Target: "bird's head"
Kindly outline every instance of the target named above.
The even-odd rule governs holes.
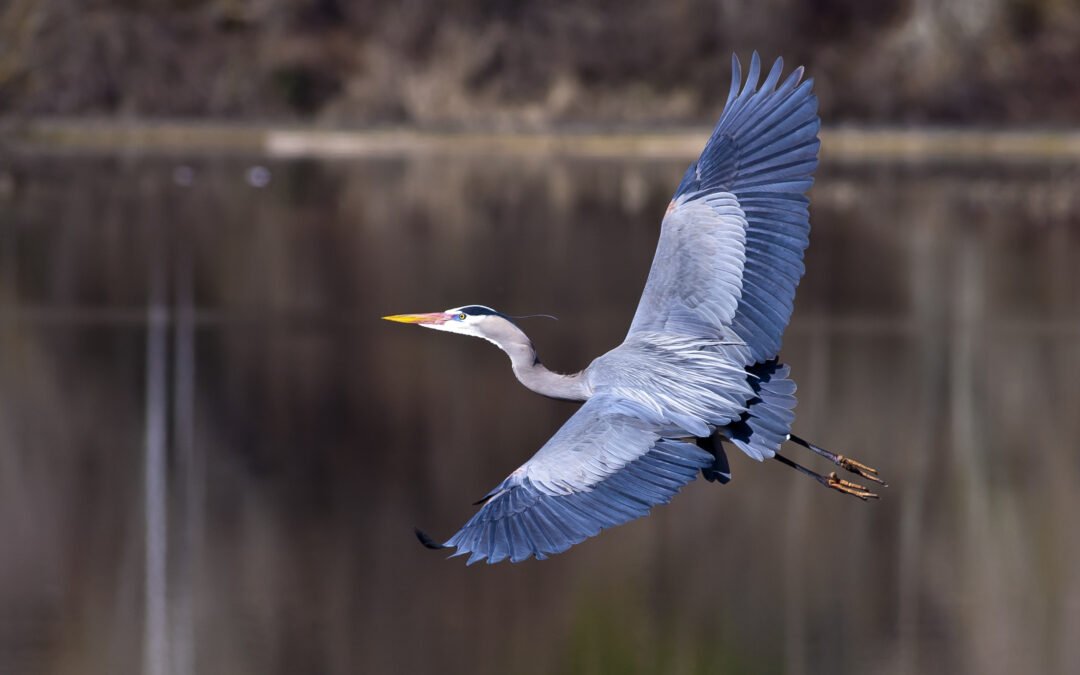
[[[491,340],[513,326],[513,322],[506,316],[489,307],[478,305],[467,305],[460,307],[452,308],[441,312],[384,316],[383,319],[396,322],[414,324],[437,330],[485,338]]]

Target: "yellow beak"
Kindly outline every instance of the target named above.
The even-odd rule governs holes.
[[[413,314],[405,314],[385,316],[382,319],[395,322],[414,324],[439,324],[444,323],[447,319],[447,314],[440,312],[435,313]]]

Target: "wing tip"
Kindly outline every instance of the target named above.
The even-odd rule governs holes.
[[[418,527],[414,527],[414,533],[419,542],[426,548],[434,550],[440,550],[454,548],[444,543],[440,543],[435,540],[429,535]]]

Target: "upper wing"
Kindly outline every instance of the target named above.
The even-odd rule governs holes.
[[[469,564],[486,558],[491,564],[508,558],[515,563],[533,556],[539,559],[565,550],[604,529],[647,515],[651,506],[666,502],[702,468],[712,464],[714,456],[691,444],[662,437],[664,430],[639,416],[635,405],[609,396],[595,396],[585,403],[532,458],[515,471],[486,497],[484,505],[446,544],[428,546],[456,548],[455,556],[469,554]]]
[[[778,353],[783,331],[790,317],[796,286],[804,271],[802,258],[809,236],[808,200],[804,194],[812,184],[812,172],[817,164],[819,119],[811,79],[800,84],[802,69],[797,69],[780,84],[783,61],[778,59],[759,88],[760,60],[754,53],[745,87],[741,86],[741,66],[733,56],[733,81],[723,113],[699,159],[688,168],[665,217],[657,250],[643,296],[631,326],[631,334],[641,330],[675,332],[713,338],[734,336],[746,343],[748,363],[764,361]],[[741,237],[732,231],[737,224],[744,228]]]
[[[630,329],[630,333],[666,333],[715,339],[722,336],[724,327],[730,325],[735,315],[741,287],[744,264],[744,246],[747,221],[735,195],[723,192],[695,196],[675,201],[663,220],[661,234],[647,282]]]

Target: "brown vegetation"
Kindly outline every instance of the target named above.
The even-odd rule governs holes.
[[[601,0],[586,3],[453,0],[438,3],[313,0],[10,0],[0,8],[0,115],[77,115],[317,121],[337,126],[408,125],[442,128],[543,128],[555,125],[627,125],[700,123],[711,119],[726,92],[731,51],[746,55],[753,49],[807,65],[817,80],[824,113],[832,120],[871,123],[1073,124],[1080,98],[1080,5],[1062,0],[967,0],[945,3],[928,1],[790,0],[680,0],[665,3]]]

